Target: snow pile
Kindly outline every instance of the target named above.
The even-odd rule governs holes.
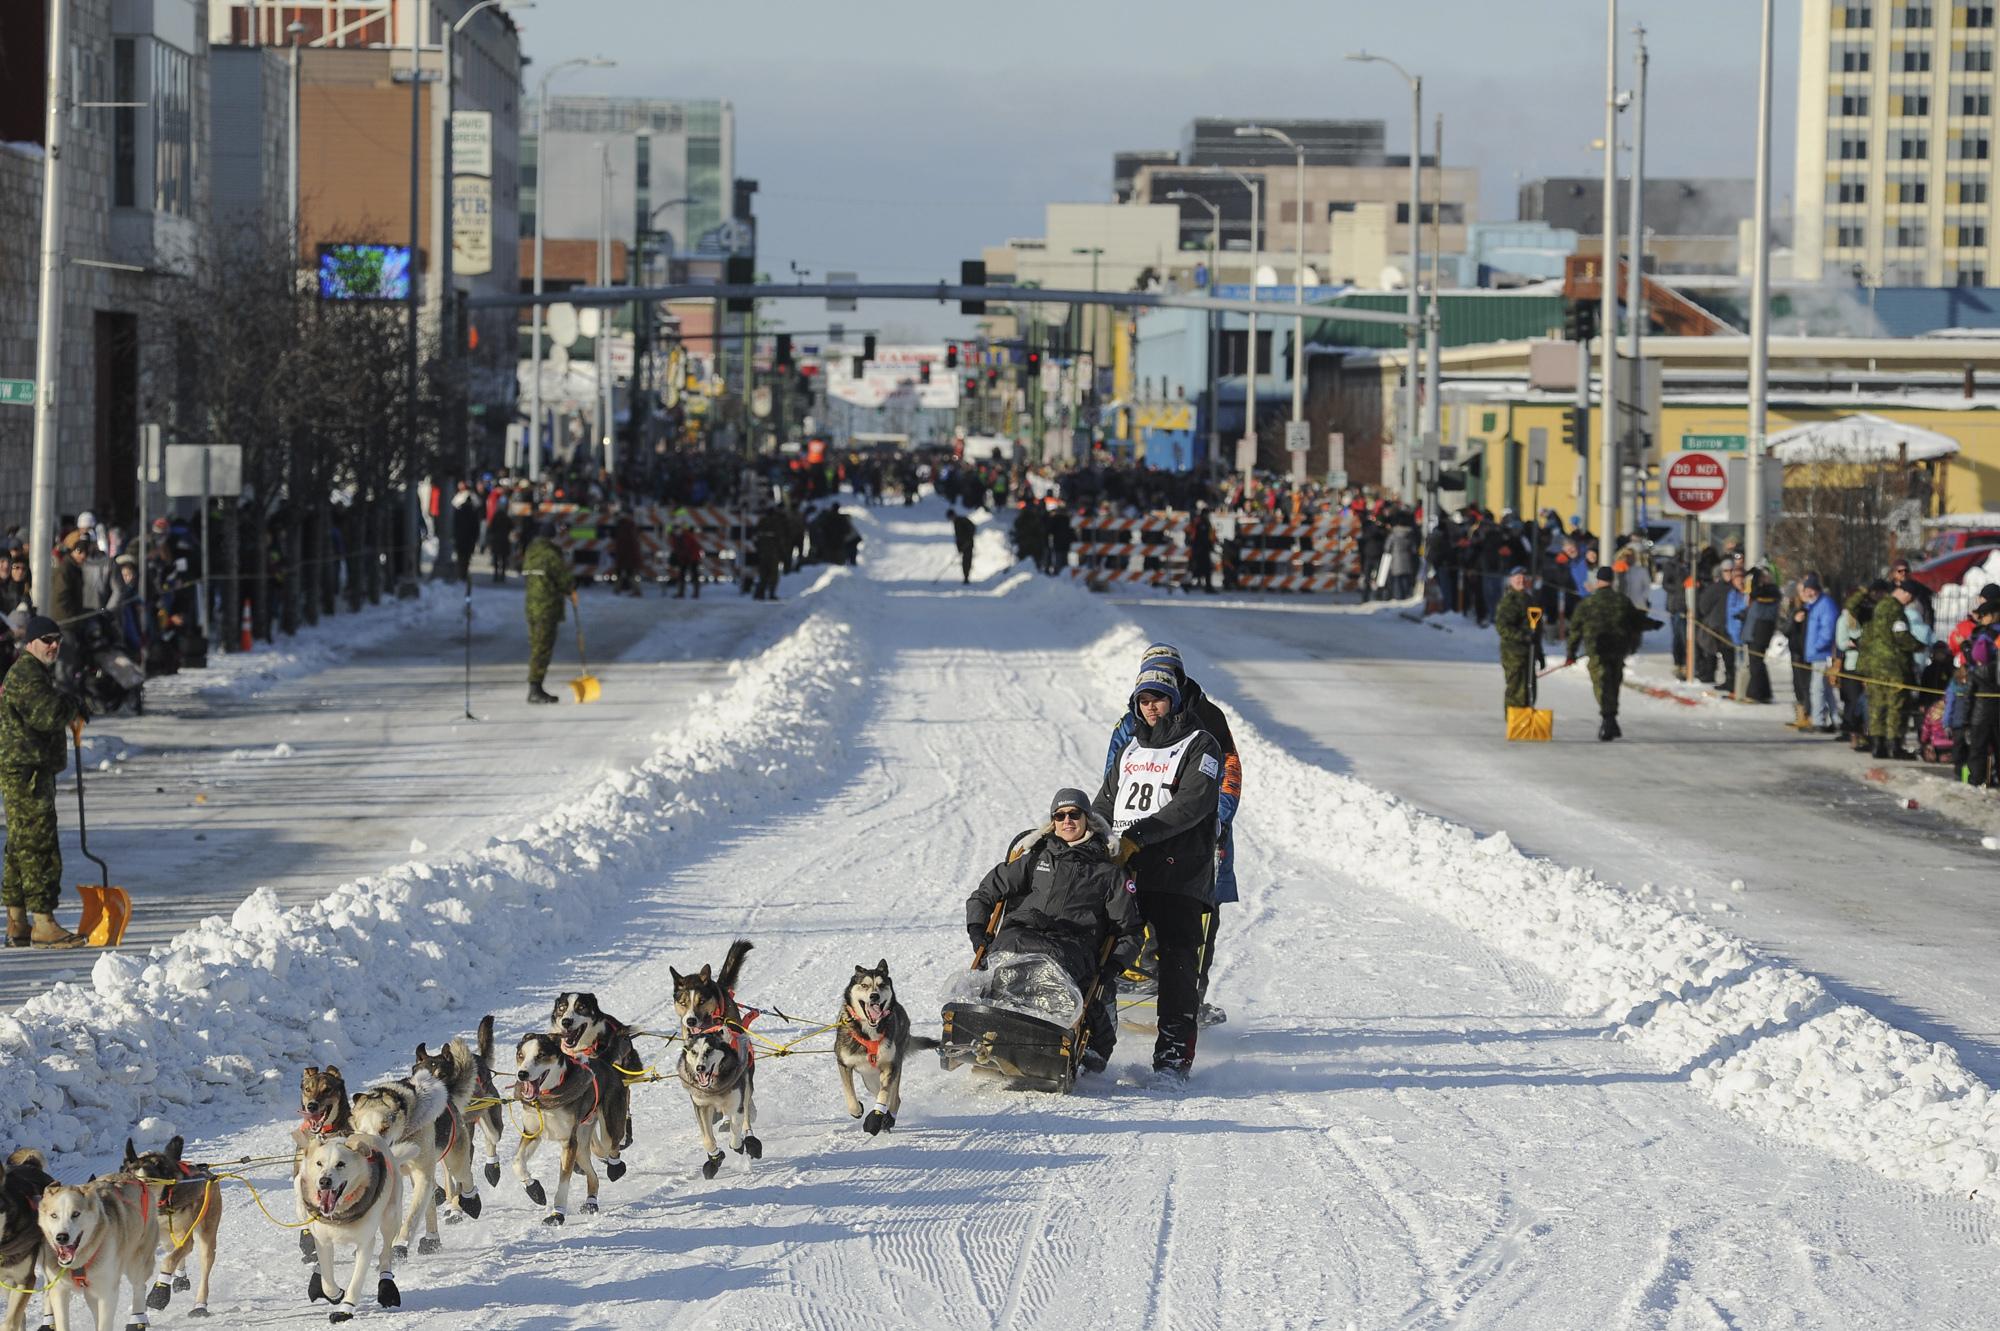
[[[414,862],[344,885],[310,907],[283,909],[268,888],[252,893],[227,920],[214,916],[145,957],[110,952],[98,957],[88,986],[59,985],[0,1020],[0,1138],[65,1152],[110,1152],[143,1117],[171,1120],[198,1105],[230,1110],[289,1092],[301,1064],[378,1058],[387,1034],[504,985],[526,951],[553,956],[622,922],[633,890],[656,880],[670,856],[704,826],[812,788],[833,765],[847,762],[841,739],[869,696],[856,633],[837,608],[849,587],[836,580],[813,613],[772,645],[738,663],[728,688],[699,702],[645,763],[610,776],[516,835],[439,864]]]
[[[1942,1192],[1971,1193],[2000,1169],[2000,1101],[1944,1045],[1925,1042],[1833,997],[1818,980],[1771,960],[1720,930],[1649,895],[1627,895],[1583,870],[1523,855],[1502,832],[1485,837],[1420,811],[1388,793],[1295,759],[1240,718],[1231,721],[1247,775],[1244,835],[1262,845],[1321,864],[1415,902],[1540,970],[1565,987],[1568,1012],[1598,1018],[1721,1105],[1777,1135]],[[1125,689],[1147,638],[1130,626],[1106,634],[1086,654],[1097,688],[1113,696]]]
[[[298,634],[269,645],[259,642],[250,653],[224,653],[219,638],[224,629],[219,624],[205,667],[149,679],[145,685],[148,698],[175,698],[240,696],[319,670],[352,654],[414,629],[440,633],[462,622],[465,601],[462,585],[427,581],[420,584],[418,597],[406,600],[390,599],[357,612],[323,616],[318,626],[303,626]]]

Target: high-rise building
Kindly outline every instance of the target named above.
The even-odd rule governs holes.
[[[1739,234],[1754,215],[1754,181],[1748,178],[1647,178],[1643,183],[1643,224],[1650,271],[1666,274],[1735,273],[1739,267]],[[1517,219],[1578,233],[1578,253],[1595,254],[1602,248],[1603,184],[1601,177],[1555,177],[1526,181],[1518,187]],[[1630,178],[1618,180],[1616,191],[1621,247],[1629,220]]]
[[[1996,82],[1996,5],[1929,0],[1803,0],[1796,161],[1795,273],[1802,278],[1849,277],[1865,285],[1985,285],[1993,268],[1991,236],[2000,219],[1993,190]]]

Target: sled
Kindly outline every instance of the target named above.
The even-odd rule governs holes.
[[[601,695],[601,687],[598,678],[589,672],[585,652],[585,641],[581,623],[580,608],[576,595],[572,591],[571,602],[576,611],[576,629],[580,674],[569,681],[569,686],[575,701],[580,704],[596,701]]]
[[[1534,706],[1538,693],[1538,675],[1531,670],[1529,678],[1529,705],[1525,707],[1506,707],[1506,737],[1507,741],[1550,742],[1553,736],[1553,709],[1539,709]],[[1527,612],[1531,632],[1539,636],[1542,614],[1541,607],[1531,606]]]
[[[79,884],[76,889],[82,906],[82,916],[76,932],[84,937],[91,946],[104,947],[121,945],[131,914],[131,898],[126,889],[108,884],[108,864],[89,850],[84,798],[84,767],[80,741],[83,723],[80,717],[72,726],[77,767],[78,828],[81,852],[98,867],[103,880],[97,885]]]
[[[1066,1094],[1072,1090],[1083,1053],[1088,1045],[1088,1020],[1101,978],[1080,996],[1075,1019],[1067,1024],[1039,1018],[995,1002],[972,999],[948,1000],[943,1006],[939,1053],[942,1067],[948,1071],[966,1065],[1004,1078],[1017,1087]],[[1100,974],[1116,939],[1107,934],[1097,955]],[[1003,906],[996,906],[988,926],[988,941],[997,935]],[[976,972],[988,953],[984,944],[977,951],[972,971]],[[1078,991],[1064,979],[1072,996]],[[1053,960],[1047,964],[1060,973]]]

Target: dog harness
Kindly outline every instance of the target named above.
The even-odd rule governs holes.
[[[151,1189],[142,1180],[134,1179],[121,1180],[121,1185],[135,1186],[139,1189],[140,1199],[141,1221],[142,1225],[150,1221],[153,1203]],[[90,1263],[86,1262],[81,1266],[70,1268],[67,1273],[74,1287],[81,1289],[89,1289],[88,1268]]]
[[[527,1088],[524,1098],[531,1102],[551,1096],[566,1083],[570,1069],[583,1066],[590,1076],[593,1096],[593,1103],[589,1112],[577,1122],[579,1127],[589,1124],[595,1117],[601,1104],[601,1090],[597,1073],[583,1064],[579,1059],[566,1056],[566,1065],[556,1084],[546,1088],[536,1088],[533,1083],[517,1081],[517,1087]]]
[[[849,1036],[854,1042],[865,1050],[870,1068],[879,1068],[878,1060],[880,1051],[887,1038],[886,1034],[879,1034],[872,1040],[860,1033],[861,1017],[854,1013],[850,1004],[849,1019],[846,1024]]]

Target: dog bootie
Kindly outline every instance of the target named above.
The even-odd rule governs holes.
[[[580,1207],[580,1214],[589,1215],[597,1215],[600,1210],[599,1202],[593,1198],[587,1198]]]
[[[378,1304],[384,1308],[396,1308],[401,1306],[400,1292],[391,1273],[384,1273],[378,1282],[377,1297]]]
[[[302,1261],[312,1265],[318,1261],[317,1247],[310,1229],[302,1229],[299,1236]]]
[[[756,1160],[761,1159],[762,1149],[760,1140],[753,1135],[747,1135],[744,1139],[742,1150],[750,1159]]]
[[[483,1169],[484,1175],[489,1186],[498,1186],[501,1180],[501,1168],[497,1159],[492,1159],[485,1162]]]
[[[465,1217],[471,1219],[477,1219],[480,1215],[483,1208],[482,1198],[476,1192],[459,1194],[458,1207]]]
[[[526,1196],[537,1206],[545,1206],[547,1200],[545,1190],[538,1180],[530,1180],[525,1187]]]
[[[393,1245],[392,1250],[393,1255],[398,1261],[407,1259],[409,1255],[409,1246],[406,1244],[398,1243]]]
[[[440,1251],[444,1246],[440,1237],[425,1235],[419,1237],[417,1244],[417,1252],[421,1255],[430,1255]]]
[[[863,1123],[864,1131],[869,1135],[874,1136],[893,1127],[895,1118],[884,1110],[877,1109],[869,1112]]]
[[[605,1174],[609,1181],[615,1182],[623,1177],[627,1169],[626,1163],[620,1159],[612,1158],[605,1163]]]
[[[144,1304],[148,1310],[156,1312],[165,1310],[169,1305],[172,1289],[171,1283],[164,1278],[155,1282],[149,1291]]]
[[[172,1291],[177,1293],[188,1291],[192,1286],[192,1282],[184,1272],[175,1272],[172,1283]]]
[[[352,1320],[354,1315],[351,1305],[341,1304],[329,1313],[329,1321],[333,1324],[341,1324]]]
[[[310,1276],[307,1293],[309,1302],[315,1302],[327,1297],[324,1292],[321,1274],[316,1271]]]
[[[550,1226],[562,1226],[565,1222],[564,1212],[559,1209],[552,1209],[544,1218],[543,1224]]]
[[[714,1179],[724,1159],[724,1154],[718,1151],[706,1158],[701,1168],[701,1173],[705,1179]]]

